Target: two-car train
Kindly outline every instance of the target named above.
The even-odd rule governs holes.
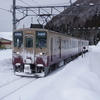
[[[14,68],[14,72],[16,75],[27,76],[35,76],[42,77],[46,76],[49,72],[50,71],[65,64],[67,62],[73,58],[74,58],[81,54],[83,49],[84,48],[87,52],[88,48],[89,41],[87,40],[80,39],[56,32],[45,29],[33,28],[26,28],[24,29],[18,29],[13,32],[13,52],[12,50],[13,56],[12,63]]]

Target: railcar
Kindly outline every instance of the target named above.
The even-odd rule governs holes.
[[[84,47],[85,52],[86,51],[88,51],[88,47],[89,41],[87,40],[80,39],[56,32],[50,30],[38,28],[22,28],[24,29],[20,29],[14,30],[13,35],[13,48],[12,53],[13,57],[12,62],[14,70],[14,72],[16,75],[25,76],[33,76],[42,77],[47,76],[48,73],[57,67],[60,67],[71,60],[78,56],[82,53]]]

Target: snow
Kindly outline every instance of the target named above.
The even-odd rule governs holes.
[[[12,51],[11,49],[7,50],[4,50],[0,51],[0,100],[100,100],[100,59],[100,41],[97,46],[90,46],[89,48],[89,52],[85,54],[83,58],[81,56],[62,67],[57,69],[56,71],[50,73],[47,77],[43,78],[38,78],[38,79],[26,77],[22,77],[14,75],[13,71],[12,60]]]
[[[4,38],[5,39],[13,41],[12,40],[12,32],[0,32],[0,38]]]

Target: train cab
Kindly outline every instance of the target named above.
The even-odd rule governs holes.
[[[13,36],[13,61],[12,61],[14,68],[15,74],[20,75],[26,75],[30,76],[39,75],[42,71],[43,73],[42,72],[43,75],[41,76],[44,76],[44,67],[47,67],[47,31],[43,30],[38,31],[36,30],[28,29],[22,30],[24,29],[20,30],[22,29],[14,31]]]

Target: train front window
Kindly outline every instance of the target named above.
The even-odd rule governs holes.
[[[26,47],[29,48],[33,47],[33,39],[31,38],[26,38]]]
[[[36,34],[36,47],[39,48],[46,48],[47,46],[47,33],[44,31],[37,31]]]
[[[14,32],[14,38],[13,36],[14,40],[14,47],[22,47],[23,39],[23,37],[22,32]]]

